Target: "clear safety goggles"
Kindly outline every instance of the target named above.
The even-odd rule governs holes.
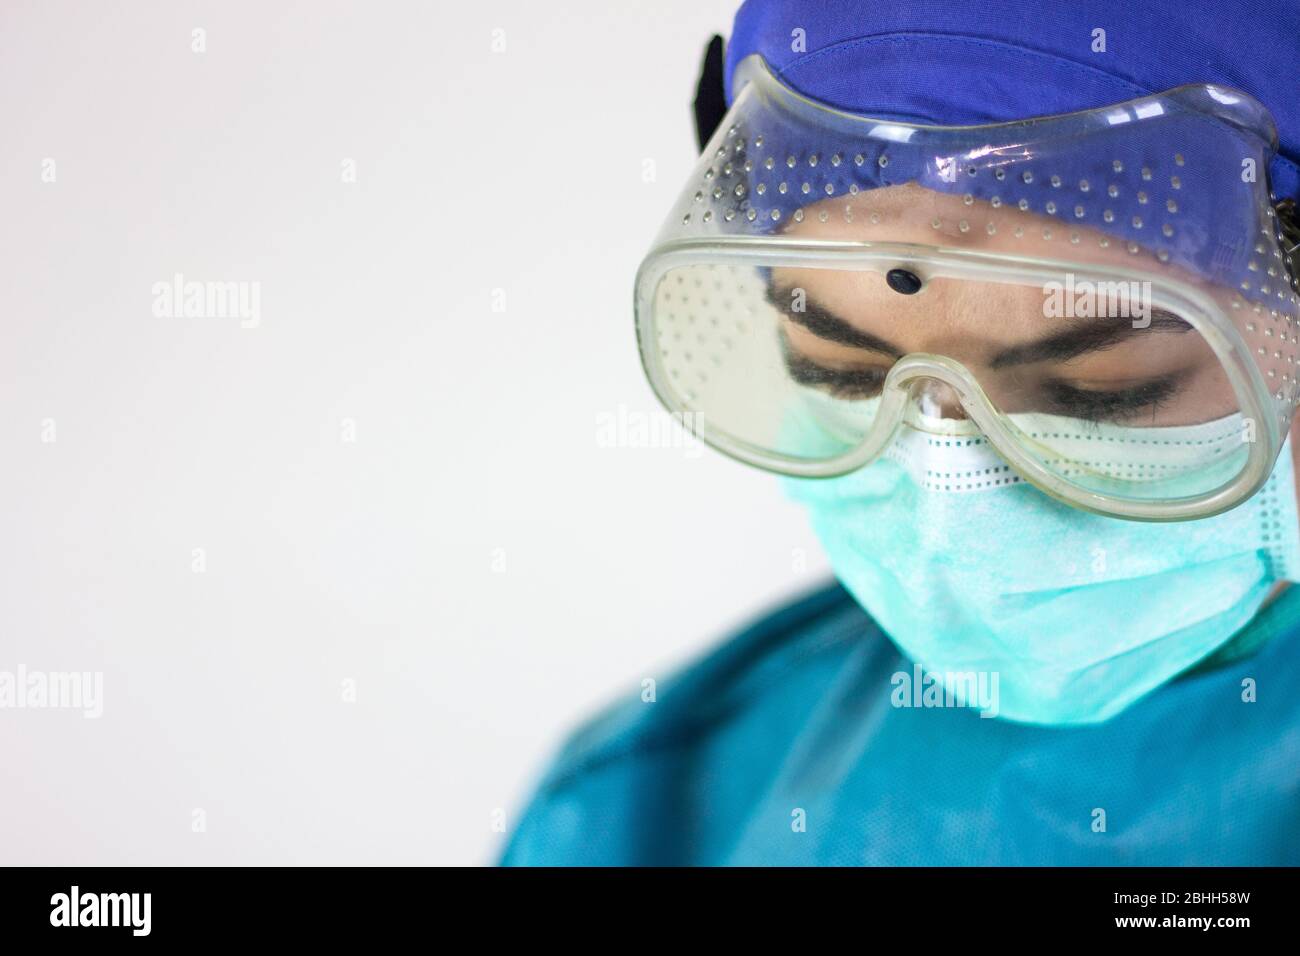
[[[1263,105],[1236,90],[1197,84],[1100,109],[1011,123],[963,127],[926,126],[849,114],[810,100],[785,86],[753,55],[737,68],[735,99],[638,272],[635,300],[638,341],[647,376],[662,402],[708,444],[741,461],[790,476],[833,477],[864,467],[914,431],[961,443],[988,442],[1016,477],[1075,507],[1129,519],[1180,520],[1216,514],[1244,501],[1266,481],[1288,432],[1299,394],[1296,359],[1300,305],[1293,269],[1293,205],[1270,202],[1266,171],[1276,148],[1276,132]]]

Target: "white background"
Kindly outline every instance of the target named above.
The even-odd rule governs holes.
[[[826,568],[802,516],[771,477],[691,448],[602,447],[600,415],[642,416],[658,408],[638,368],[630,310],[633,272],[695,158],[690,106],[701,53],[712,32],[728,33],[735,2],[159,3],[6,3],[0,18],[0,245],[4,334],[0,358],[0,670],[103,671],[103,718],[62,710],[0,709],[0,863],[54,864],[235,863],[489,863],[501,848],[494,810],[511,826],[547,758],[573,724],[646,677],[661,677],[764,609],[819,582]],[[179,273],[191,280],[260,282],[261,320],[156,317],[152,288]],[[192,29],[206,30],[206,53],[192,51]],[[342,182],[344,160],[355,162],[356,183]]]

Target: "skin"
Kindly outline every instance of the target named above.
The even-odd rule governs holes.
[[[998,408],[1007,413],[1038,411],[1138,425],[1191,425],[1232,414],[1237,404],[1216,354],[1188,324],[1167,313],[1154,316],[1149,329],[1136,329],[1126,314],[1104,319],[1045,317],[1042,286],[933,277],[917,295],[900,295],[877,273],[809,268],[774,268],[772,299],[783,311],[782,331],[792,351],[825,369],[884,374],[901,354],[927,351],[955,358],[968,368]],[[953,247],[969,251],[1067,259],[1099,268],[1133,268],[1133,259],[1121,242],[1094,230],[1076,227],[1016,209],[964,203],[961,196],[936,194],[911,184],[861,193],[849,200],[826,201],[807,208],[802,221],[791,222],[783,232],[790,237],[838,240],[868,239]],[[789,306],[789,290],[804,289],[817,326],[846,324],[863,335],[860,343],[829,341]],[[1084,333],[1113,333],[1074,355],[1030,359],[1062,333]],[[961,417],[961,410],[949,399],[938,403],[946,417]],[[863,346],[868,336],[894,346],[888,352]],[[1145,263],[1170,272],[1178,271],[1149,261]],[[1199,284],[1195,278],[1182,273],[1179,278]]]
[[[817,387],[844,397],[867,397],[900,355],[925,351],[952,357],[969,369],[996,407],[1007,413],[1036,411],[1136,425],[1184,425],[1210,421],[1234,412],[1237,403],[1219,361],[1202,339],[1176,316],[1153,314],[1150,328],[1136,332],[1129,317],[1070,320],[1045,316],[1042,287],[933,277],[916,295],[899,295],[879,273],[781,266],[772,270],[770,298],[781,312],[781,329],[788,353],[816,377]],[[785,236],[817,240],[871,240],[1070,260],[1103,269],[1107,266],[1156,270],[1196,286],[1226,304],[1233,291],[1207,287],[1200,278],[1161,262],[1145,251],[1130,255],[1123,241],[1096,230],[1009,207],[998,208],[906,184],[830,199],[805,207],[800,221],[789,220],[782,231]],[[1098,340],[1075,354],[1056,354],[1042,342],[1083,327],[1116,330],[1113,341]],[[947,386],[928,382],[918,397],[928,413],[951,418],[965,417]],[[1292,454],[1300,471],[1300,426],[1292,425]],[[791,306],[793,290],[803,290],[803,311]]]

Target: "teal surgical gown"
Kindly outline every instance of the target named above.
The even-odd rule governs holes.
[[[639,686],[571,737],[545,775],[507,845],[502,862],[514,865],[1300,865],[1300,586],[1284,592],[1220,653],[1101,725],[1065,729],[1020,725],[963,708],[896,707],[894,675],[913,668],[847,593],[836,584],[773,613],[656,688],[655,701],[644,701]]]

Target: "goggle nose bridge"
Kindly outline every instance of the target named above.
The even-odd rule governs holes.
[[[973,375],[960,362],[946,356],[928,353],[909,353],[895,363],[886,377],[874,434],[864,444],[865,460],[872,460],[884,451],[893,438],[895,431],[911,418],[908,405],[914,402],[917,384],[929,381],[941,384],[952,392],[965,420],[964,430],[972,425],[996,446],[1004,434],[997,420],[997,414]]]
[[[898,393],[905,397],[910,397],[918,384],[928,380],[940,383],[951,390],[967,416],[974,418],[977,412],[973,405],[984,405],[979,411],[988,410],[988,402],[972,374],[959,362],[946,356],[928,353],[911,353],[896,361],[885,378],[884,390]]]

